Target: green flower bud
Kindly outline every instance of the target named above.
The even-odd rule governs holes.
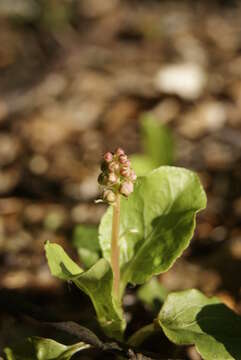
[[[97,180],[100,185],[104,185],[104,174],[102,173],[100,173],[98,177],[98,180]]]
[[[116,199],[116,196],[114,192],[110,190],[105,190],[103,194],[103,200],[109,203],[114,203]]]

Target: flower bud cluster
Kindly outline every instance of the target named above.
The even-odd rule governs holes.
[[[137,177],[133,169],[132,169],[130,161],[122,148],[118,148],[115,153],[107,152],[104,157],[101,167],[102,171],[98,178],[98,183],[104,188],[103,195],[103,200],[109,203],[114,203],[116,199],[116,194],[121,194],[127,197],[133,192],[134,188],[134,183]]]

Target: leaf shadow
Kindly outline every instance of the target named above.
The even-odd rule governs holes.
[[[77,279],[80,275],[82,273],[76,274],[73,275],[68,269],[65,264],[61,261],[60,263],[60,267],[66,281],[67,280],[71,281]]]
[[[184,223],[188,221],[190,217],[191,214],[193,214],[193,211],[189,210],[177,213],[173,212],[174,213],[163,214],[156,217],[152,220],[151,224],[151,228],[149,232],[145,236],[145,241],[143,242],[139,241],[135,244],[135,248],[134,249],[136,254],[139,249],[145,244],[146,245],[150,239],[157,238],[157,239],[162,238],[167,231],[170,231],[182,223]]]
[[[212,337],[220,343],[222,343],[226,350],[233,358],[237,360],[241,360],[241,317],[239,316],[223,304],[213,304],[204,306],[196,316],[196,320],[202,331]]]

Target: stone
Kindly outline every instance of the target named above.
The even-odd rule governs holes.
[[[164,93],[177,95],[186,100],[194,100],[200,97],[203,91],[206,84],[206,75],[203,69],[198,65],[194,63],[182,63],[169,65],[164,66],[157,74],[155,78],[155,84],[158,90]]]

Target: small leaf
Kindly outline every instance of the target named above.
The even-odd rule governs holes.
[[[171,133],[169,129],[165,125],[157,121],[151,114],[147,114],[142,117],[141,124],[142,139],[144,151],[145,154],[150,157],[155,164],[155,168],[161,165],[171,165],[173,162],[174,154],[173,156],[174,150],[174,145]]]
[[[51,339],[47,339],[38,337],[31,337],[21,344],[13,349],[7,347],[4,351],[8,360],[69,360],[76,353],[82,350],[86,349],[90,347],[90,345],[80,342],[76,344],[68,346],[59,343]]]
[[[84,271],[71,259],[69,257],[65,252],[61,246],[57,244],[51,244],[50,242],[46,242],[45,247],[46,254],[51,272],[52,275],[57,277],[63,280],[70,280],[70,274],[73,278],[73,276],[78,275]]]
[[[206,197],[197,175],[190,171],[182,168],[163,166],[142,177],[138,178],[135,185],[135,189],[128,199],[121,199],[120,231],[120,237],[119,241],[120,249],[121,277],[121,291],[123,292],[127,282],[142,284],[152,276],[167,271],[188,245],[193,235],[195,224],[195,214],[206,206]],[[110,261],[111,240],[112,208],[110,207],[102,218],[99,230],[99,234],[100,244],[105,258]]]
[[[96,312],[100,325],[107,336],[118,339],[122,339],[122,334],[125,328],[125,322],[123,318],[122,311],[120,304],[113,296],[112,291],[113,276],[111,268],[109,264],[105,259],[101,259],[87,271],[83,272],[83,270],[69,258],[59,244],[52,244],[48,242],[45,247],[48,262],[52,275],[64,280],[73,281],[77,287],[83,291],[90,297]]]
[[[168,292],[166,288],[160,283],[156,277],[153,277],[145,284],[140,287],[137,292],[137,296],[142,302],[148,306],[150,310],[157,313],[160,309],[160,305],[164,302],[168,294]]]
[[[142,176],[146,174],[152,170],[162,165],[172,165],[174,156],[174,144],[171,132],[165,125],[159,122],[150,114],[147,114],[142,117],[141,122],[141,141],[144,154],[135,154],[131,156],[131,161],[133,168],[138,176]]]
[[[73,238],[73,244],[76,249],[77,249],[81,263],[85,266],[86,269],[90,268],[93,265],[98,261],[100,257],[100,252],[101,254],[98,238],[98,228],[95,226],[79,225],[75,228]]]
[[[223,304],[216,298],[208,298],[196,289],[169,294],[167,299],[158,317],[159,323],[168,338],[176,344],[185,345],[194,344],[204,360],[222,360],[241,359],[241,317],[236,314]]]

